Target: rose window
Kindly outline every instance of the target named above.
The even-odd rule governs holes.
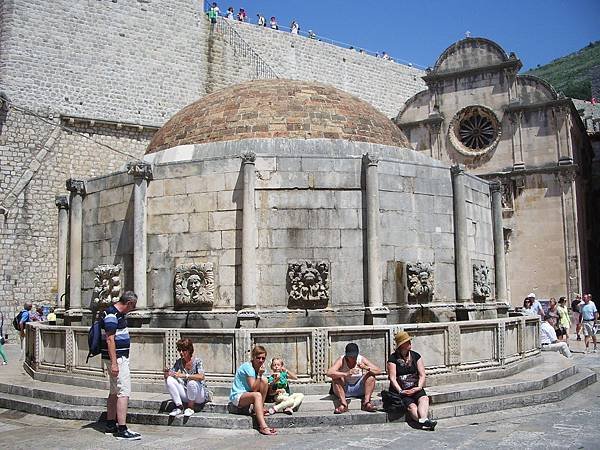
[[[459,111],[451,122],[449,130],[449,137],[454,147],[461,153],[466,156],[478,156],[486,153],[491,150],[497,145],[501,133],[500,128],[500,124],[494,113],[487,108],[480,106],[470,106]]]

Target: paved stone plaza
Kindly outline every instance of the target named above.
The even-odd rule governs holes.
[[[600,383],[595,383],[561,402],[491,413],[472,415],[441,420],[435,432],[428,432],[412,429],[404,422],[382,425],[361,425],[346,427],[279,429],[279,435],[274,437],[261,436],[254,430],[233,430],[134,425],[130,427],[143,434],[143,440],[135,442],[119,442],[111,436],[105,436],[95,422],[73,420],[61,420],[0,408],[0,447],[13,449],[116,448],[179,448],[236,449],[248,446],[249,439],[253,440],[251,448],[324,449],[351,448],[403,448],[409,441],[411,448],[558,448],[599,449],[600,435],[597,425],[600,414]],[[571,342],[577,366],[600,371],[600,354],[583,354],[582,342]],[[11,366],[0,366],[0,370],[23,371],[13,366],[18,356],[16,344],[9,344],[7,348]]]

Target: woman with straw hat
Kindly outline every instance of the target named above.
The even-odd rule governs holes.
[[[438,422],[428,419],[429,399],[424,389],[425,383],[425,368],[421,354],[411,350],[411,337],[406,331],[400,331],[395,336],[396,350],[388,357],[387,366],[387,370],[390,382],[390,391],[399,394],[410,418],[416,422],[423,428],[433,431]]]

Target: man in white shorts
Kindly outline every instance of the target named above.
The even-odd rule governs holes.
[[[585,343],[585,350],[588,354],[590,340],[592,340],[594,345],[592,352],[596,353],[597,349],[596,326],[596,322],[598,319],[598,311],[595,304],[591,299],[591,294],[585,294],[583,298],[583,303],[580,307],[580,323],[582,324]]]
[[[118,302],[105,309],[100,315],[102,333],[101,348],[102,358],[109,376],[110,388],[107,404],[107,417],[105,433],[114,435],[118,440],[141,440],[141,435],[128,429],[126,423],[128,400],[131,394],[131,383],[129,365],[130,338],[128,332],[126,314],[136,308],[137,296],[133,291],[126,291],[120,298]]]
[[[553,327],[545,320],[543,320],[540,325],[540,335],[541,351],[555,351],[559,352],[564,356],[568,358],[572,357],[570,350],[566,342],[558,341],[556,333]]]

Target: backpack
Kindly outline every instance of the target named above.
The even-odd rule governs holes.
[[[22,310],[14,317],[13,322],[13,327],[16,329],[14,330],[20,331],[20,323],[24,310]]]
[[[88,332],[88,347],[89,351],[86,360],[86,365],[88,362],[90,357],[93,357],[101,353],[101,341],[102,329],[101,325],[102,319],[98,318],[91,326]]]

